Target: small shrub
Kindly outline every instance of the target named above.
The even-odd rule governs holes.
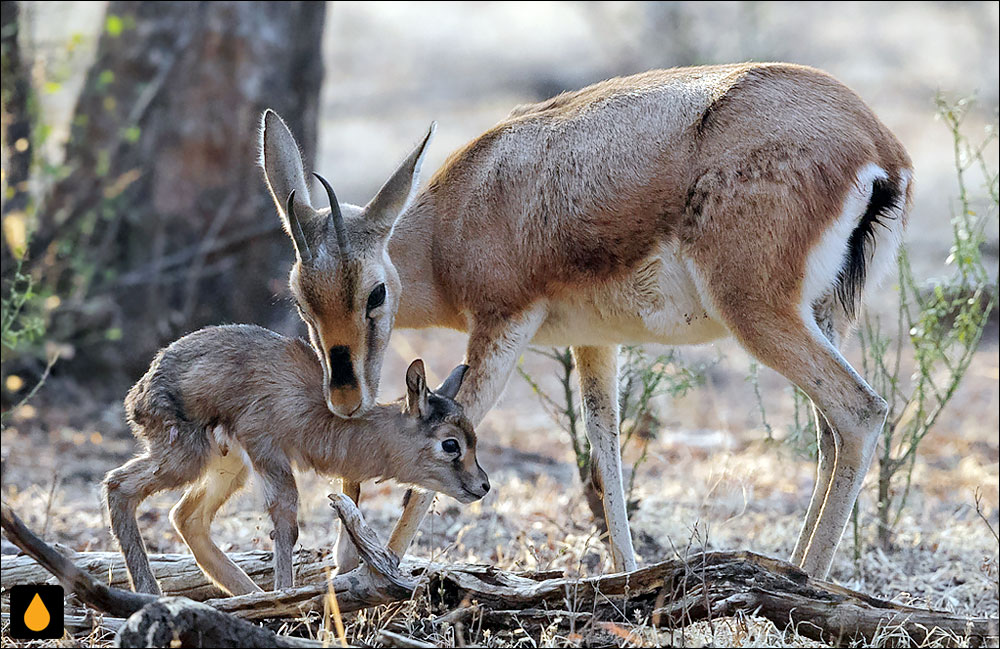
[[[636,475],[640,466],[647,460],[649,443],[655,439],[660,427],[653,400],[662,395],[682,396],[691,388],[704,383],[704,376],[697,369],[682,365],[674,351],[652,356],[640,346],[624,346],[620,352],[619,381],[620,440],[623,455],[630,447],[638,449],[625,493],[630,512],[639,504],[633,498]],[[573,449],[581,484],[596,523],[604,530],[603,506],[591,482],[591,464],[590,447],[576,394],[573,357],[570,347],[531,350],[555,361],[558,366],[557,376],[560,386],[558,394],[549,394],[519,365],[518,372],[529,384],[552,419],[568,436]]]

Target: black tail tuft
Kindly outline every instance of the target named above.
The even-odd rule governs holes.
[[[876,225],[888,229],[887,220],[897,218],[892,211],[898,208],[903,195],[898,184],[887,178],[877,178],[873,183],[871,196],[866,209],[858,224],[852,232],[848,241],[848,250],[844,265],[838,276],[836,294],[843,308],[852,320],[857,316],[869,266],[876,244]]]

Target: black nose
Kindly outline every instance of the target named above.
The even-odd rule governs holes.
[[[490,491],[490,484],[487,482],[483,482],[481,486],[481,488],[484,493],[484,495]]]
[[[356,387],[357,383],[351,362],[350,348],[347,346],[340,345],[331,347],[329,353],[330,381],[330,387],[334,389],[348,387]]]

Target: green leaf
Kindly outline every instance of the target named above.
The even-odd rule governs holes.
[[[134,143],[138,141],[140,137],[141,133],[141,129],[137,126],[133,126],[123,129],[122,136],[125,141],[129,143]]]
[[[124,26],[124,22],[120,16],[113,14],[109,14],[106,19],[105,29],[110,36],[117,37],[122,33]]]

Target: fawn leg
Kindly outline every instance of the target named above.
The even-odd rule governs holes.
[[[248,475],[248,470],[239,457],[223,462],[217,462],[210,466],[201,482],[189,488],[178,503],[171,509],[170,520],[194,555],[197,563],[202,570],[213,582],[232,595],[240,595],[263,590],[211,540],[210,527],[217,512],[232,495],[244,486]]]
[[[161,591],[150,566],[146,547],[139,530],[136,518],[136,510],[139,504],[155,492],[181,485],[191,480],[175,480],[176,475],[163,469],[163,463],[148,453],[130,460],[120,467],[109,472],[102,483],[111,523],[111,530],[124,556],[131,583],[136,592],[162,595]]]
[[[274,567],[275,573],[274,590],[280,590],[293,587],[293,562],[292,557],[294,546],[298,538],[297,514],[298,494],[295,479],[290,466],[286,463],[269,461],[264,463],[255,463],[255,470],[262,482],[266,505],[274,526],[272,533],[274,544]]]

